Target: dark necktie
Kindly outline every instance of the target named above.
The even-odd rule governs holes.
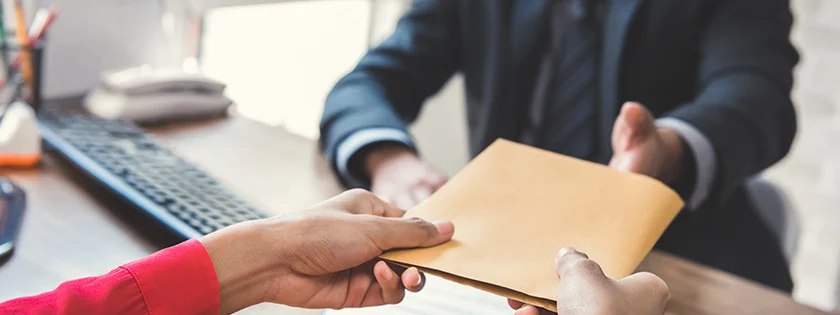
[[[590,159],[594,157],[597,146],[596,123],[596,110],[598,102],[598,74],[600,55],[599,28],[594,4],[596,0],[561,0],[553,6],[552,28],[553,40],[550,54],[547,64],[550,73],[545,90],[545,107],[541,121],[537,129],[537,144],[541,147],[568,155],[584,159]]]

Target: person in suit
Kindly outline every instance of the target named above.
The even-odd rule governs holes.
[[[416,119],[424,101],[439,90],[457,71],[464,75],[470,152],[475,155],[499,137],[658,178],[678,191],[688,204],[657,243],[657,248],[790,292],[793,286],[787,265],[776,239],[751,206],[744,189],[745,181],[787,155],[796,130],[795,113],[789,96],[798,55],[789,40],[792,17],[786,0],[486,0],[417,0],[401,20],[392,35],[361,58],[358,65],[337,83],[326,99],[320,130],[322,151],[346,185],[366,187],[399,207],[408,208],[431,195],[447,179],[420,158],[406,125]]]

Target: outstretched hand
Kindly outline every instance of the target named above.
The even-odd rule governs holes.
[[[337,308],[359,307],[398,303],[404,298],[405,290],[418,291],[423,288],[423,277],[415,267],[403,271],[375,258],[389,249],[435,246],[450,240],[454,232],[453,224],[447,221],[432,223],[416,218],[402,218],[403,211],[362,190],[353,190],[328,200],[310,209],[287,215],[235,225],[204,237],[200,240],[206,247],[216,270],[220,285],[222,313],[229,313],[260,302],[271,302],[306,308]]]
[[[665,282],[655,275],[645,272],[637,273],[617,281],[608,278],[597,263],[589,259],[585,254],[578,252],[572,248],[562,248],[558,255],[555,262],[555,268],[560,280],[557,302],[558,315],[663,315],[670,296],[670,292]],[[554,313],[515,301],[509,300],[510,307],[517,309],[514,315],[548,315]]]
[[[623,106],[619,115],[615,122],[612,137],[613,156],[609,164],[611,168],[622,171],[644,174],[660,180],[665,183],[671,183],[677,180],[683,167],[683,139],[674,131],[667,128],[657,128],[652,114],[641,104],[633,102],[627,102]]]

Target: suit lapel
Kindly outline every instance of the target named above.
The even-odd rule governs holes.
[[[627,31],[630,26],[631,22],[643,0],[609,0],[608,12],[605,19],[601,74],[601,99],[600,122],[601,126],[600,151],[603,155],[600,162],[608,161],[612,154],[611,143],[612,128],[619,106],[619,90],[621,65]]]

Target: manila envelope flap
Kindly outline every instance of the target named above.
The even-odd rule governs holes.
[[[418,217],[431,221],[452,220],[456,231],[450,242],[435,247],[389,251],[382,258],[402,265],[413,266],[434,275],[496,294],[556,311],[555,301],[559,279],[554,269],[555,256],[561,247],[572,246],[599,263],[607,276],[618,279],[628,276],[635,270],[684,204],[677,194],[662,183],[647,176],[615,171],[605,166],[549,152],[504,140],[497,140],[428,199],[409,211],[405,216]]]

